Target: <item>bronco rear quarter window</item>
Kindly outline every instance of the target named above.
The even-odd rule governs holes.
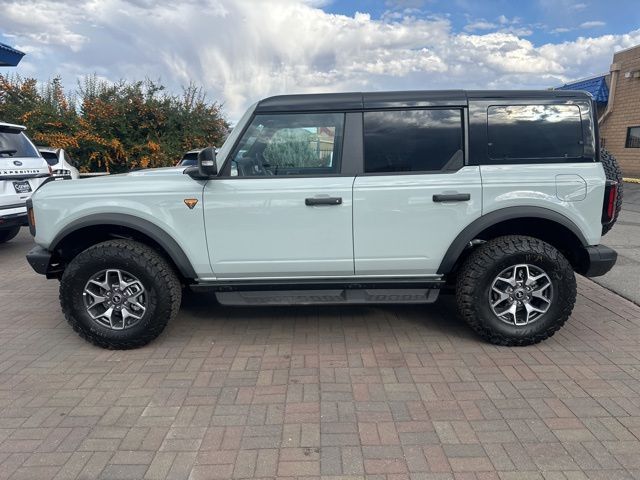
[[[584,140],[580,108],[576,105],[501,105],[488,107],[487,116],[488,156],[492,163],[517,163],[522,160],[543,162],[559,162],[582,161],[584,154]]]

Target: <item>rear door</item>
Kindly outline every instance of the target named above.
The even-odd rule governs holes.
[[[354,186],[354,251],[356,275],[395,276],[434,276],[447,250],[460,231],[481,214],[482,189],[479,166],[466,166],[465,127],[466,111],[461,107],[367,111],[363,112],[364,146],[364,174],[357,177]]]

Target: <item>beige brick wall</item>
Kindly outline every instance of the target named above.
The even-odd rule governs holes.
[[[631,49],[615,54],[612,62],[621,65],[617,81],[615,97],[611,113],[600,127],[600,136],[605,140],[607,149],[616,156],[622,168],[624,175],[630,177],[640,177],[640,148],[625,148],[626,137],[628,127],[640,126],[640,78],[624,78],[626,72],[640,71],[640,45]]]

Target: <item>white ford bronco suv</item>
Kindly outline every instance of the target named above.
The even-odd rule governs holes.
[[[38,187],[47,181],[51,180],[51,172],[46,162],[24,132],[24,126],[0,122],[0,244],[7,242],[17,235],[21,227],[27,225],[26,201]]]
[[[612,171],[612,158],[601,156],[594,104],[586,93],[563,91],[419,91],[276,96],[260,101],[246,112],[217,154],[212,147],[200,151],[197,167],[146,170],[77,182],[52,182],[36,191],[29,206],[30,228],[37,244],[26,257],[34,269],[50,278],[59,278],[62,309],[69,323],[82,337],[102,347],[123,349],[144,345],[159,335],[179,309],[183,286],[214,293],[220,303],[237,305],[284,304],[424,303],[435,301],[440,291],[455,289],[459,313],[482,338],[499,345],[528,345],[552,336],[570,316],[576,297],[575,272],[588,276],[603,275],[616,263],[616,252],[600,244],[601,236],[614,222],[620,199],[616,178],[608,181],[605,170]]]

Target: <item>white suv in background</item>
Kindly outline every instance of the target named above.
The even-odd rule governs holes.
[[[30,140],[24,133],[25,127],[17,125],[0,122],[0,244],[10,240],[18,234],[20,227],[27,225],[26,202],[38,187],[51,178],[51,172],[47,163]]]
[[[54,177],[65,179],[79,179],[79,172],[75,165],[76,163],[64,149],[59,149],[46,147],[38,147],[40,153],[44,158],[52,170],[52,173]]]

